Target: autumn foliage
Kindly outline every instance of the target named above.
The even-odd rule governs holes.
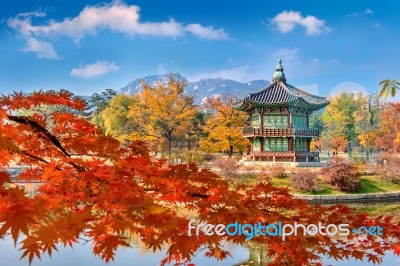
[[[243,151],[249,148],[250,144],[248,140],[243,137],[242,130],[245,124],[246,117],[245,113],[235,109],[232,105],[236,99],[232,96],[226,95],[221,95],[214,98],[207,98],[205,102],[205,107],[212,113],[210,118],[208,119],[204,128],[205,132],[208,134],[207,138],[203,139],[199,142],[201,149],[207,152],[216,152],[227,151],[230,158],[234,151]]]
[[[104,134],[89,122],[73,113],[85,109],[85,102],[65,91],[58,92],[50,91],[26,95],[18,93],[0,98],[0,238],[9,232],[15,241],[22,240],[22,256],[28,256],[30,261],[44,253],[52,254],[56,249],[56,244],[73,245],[82,237],[91,241],[94,254],[107,261],[112,260],[116,249],[121,246],[129,246],[129,235],[136,235],[148,247],[156,251],[165,245],[169,247],[166,258],[160,263],[175,262],[188,262],[199,249],[205,248],[208,256],[223,259],[230,254],[223,246],[223,241],[245,243],[245,236],[187,236],[188,212],[193,213],[200,219],[212,224],[237,222],[242,223],[291,223],[295,221],[308,224],[317,222],[337,224],[345,222],[351,227],[379,225],[384,229],[384,234],[379,241],[372,235],[365,236],[349,235],[346,240],[322,235],[292,237],[283,242],[280,238],[269,236],[256,236],[253,241],[266,244],[272,265],[305,265],[319,262],[319,255],[326,255],[338,259],[353,257],[378,262],[384,251],[394,250],[399,254],[399,226],[389,217],[372,218],[355,213],[347,206],[328,206],[308,205],[305,201],[294,199],[286,189],[273,187],[270,183],[262,183],[252,186],[232,186],[218,176],[193,164],[172,166],[162,160],[152,161],[143,142],[133,142],[128,146],[122,145],[115,139]],[[32,198],[26,196],[22,188],[9,186],[11,179],[4,169],[11,165],[28,166],[17,178],[44,182],[38,194]],[[40,105],[61,105],[67,107],[47,117],[52,123],[45,123],[45,118],[38,114],[22,116],[15,115],[17,110],[34,108]]]
[[[332,185],[337,187],[343,191],[354,191],[359,187],[360,183],[360,174],[358,171],[357,167],[350,162],[345,161],[343,158],[337,157],[333,157],[331,164],[321,168],[321,172],[324,176],[325,180]]]
[[[293,187],[298,190],[307,191],[318,191],[319,189],[319,182],[318,178],[317,173],[312,171],[308,169],[303,169],[301,168],[291,174],[290,177],[290,181]]]

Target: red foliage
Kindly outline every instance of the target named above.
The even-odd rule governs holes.
[[[231,178],[236,177],[237,177],[237,173],[238,167],[237,160],[234,158],[224,158],[220,156],[213,160],[214,165],[218,168],[219,168],[221,172],[220,172],[222,176]]]
[[[308,169],[298,169],[298,170],[292,173],[290,177],[290,180],[293,187],[298,190],[309,191],[318,191],[319,189],[319,181],[317,175],[317,173],[312,171]]]
[[[277,188],[268,183],[261,183],[251,186],[235,186],[209,171],[192,164],[171,166],[164,161],[153,161],[143,143],[135,142],[126,147],[110,136],[106,136],[86,120],[64,111],[51,118],[52,122],[50,127],[41,116],[17,116],[14,111],[45,105],[61,105],[73,111],[82,110],[84,105],[79,99],[74,99],[67,92],[40,92],[32,95],[16,94],[0,99],[0,239],[8,233],[22,241],[22,254],[29,257],[30,261],[44,253],[51,255],[57,244],[72,245],[77,242],[79,237],[84,237],[93,242],[93,252],[106,261],[113,259],[115,250],[120,246],[129,246],[127,235],[136,234],[149,249],[158,250],[164,245],[169,245],[167,256],[162,262],[187,262],[201,248],[207,249],[207,256],[223,259],[230,253],[222,247],[224,242],[245,243],[245,235],[226,236],[187,236],[187,227],[189,218],[182,214],[182,210],[196,213],[198,219],[213,224],[238,222],[242,224],[271,223],[293,223],[293,219],[309,225],[318,222],[325,224],[339,224],[345,222],[351,227],[379,225],[385,230],[379,242],[371,235],[363,238],[361,244],[357,244],[357,236],[349,235],[347,241],[320,235],[291,237],[284,241],[274,236],[256,237],[251,241],[266,244],[272,265],[305,265],[318,261],[318,254],[327,254],[336,259],[367,257],[374,261],[379,260],[383,252],[399,245],[400,233],[398,229],[400,224],[395,224],[390,217],[373,218],[355,213],[346,206],[324,206],[308,205],[305,201],[294,199],[286,188]],[[3,186],[10,179],[3,169],[12,163],[31,167],[20,175],[27,179],[36,179],[43,182],[38,195],[30,199],[21,189]]]
[[[287,175],[286,170],[283,166],[277,165],[273,165],[266,168],[266,172],[272,177],[280,178],[284,178],[288,177],[288,173]]]
[[[360,174],[357,167],[351,163],[346,161],[342,158],[338,157],[333,157],[331,165],[321,168],[321,172],[324,176],[326,181],[343,191],[352,191],[356,190],[359,186],[360,182]]]
[[[382,154],[379,166],[379,169],[383,179],[394,183],[400,184],[400,155],[398,154]]]

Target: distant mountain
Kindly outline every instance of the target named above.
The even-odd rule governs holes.
[[[206,98],[211,97],[222,94],[229,94],[234,95],[239,98],[247,96],[249,93],[253,93],[258,91],[266,87],[271,82],[264,80],[255,80],[244,83],[228,79],[218,78],[212,78],[204,79],[194,82],[190,82],[184,77],[178,74],[173,74],[174,78],[179,80],[183,80],[187,82],[186,93],[190,95],[195,95],[196,103],[199,104]],[[120,89],[119,93],[124,93],[130,95],[138,92],[141,88],[140,81],[133,81]],[[169,74],[165,74],[161,75],[155,75],[149,76],[142,78],[147,84],[155,85],[157,81],[167,81],[169,77]]]
[[[130,95],[137,93],[142,87],[139,81],[139,80],[143,80],[148,84],[152,85],[153,86],[158,82],[164,82],[168,81],[170,74],[163,74],[159,75],[153,75],[138,79],[129,83],[117,92],[122,93]],[[175,80],[182,80],[188,82],[187,79],[179,74],[172,74]]]

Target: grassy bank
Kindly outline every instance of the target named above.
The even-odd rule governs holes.
[[[396,184],[388,181],[383,181],[379,175],[365,175],[361,176],[360,183],[360,187],[356,190],[352,192],[349,192],[349,194],[361,194],[370,193],[389,192],[400,191],[400,184]],[[288,187],[293,192],[298,194],[313,195],[324,195],[347,194],[339,190],[333,186],[324,182],[323,181],[322,176],[319,176],[320,182],[320,191],[310,192],[298,191],[293,188],[288,177],[284,178],[280,178],[272,177],[271,182],[274,186],[281,187]],[[252,174],[243,177],[240,181],[249,184],[255,184],[260,181],[260,176],[256,174]]]

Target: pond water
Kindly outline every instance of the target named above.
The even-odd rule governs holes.
[[[147,251],[137,240],[132,248],[120,248],[116,253],[115,261],[107,264],[99,258],[94,256],[92,252],[90,243],[85,244],[79,243],[73,246],[73,248],[60,246],[58,248],[59,252],[55,252],[50,259],[48,255],[43,255],[42,260],[34,260],[31,266],[42,266],[55,265],[59,266],[82,265],[88,266],[107,265],[129,266],[134,265],[148,266],[155,265],[159,265],[160,261],[165,257],[167,247],[157,252]],[[247,245],[240,246],[227,243],[225,245],[233,256],[226,259],[227,260],[220,261],[203,257],[205,252],[200,252],[191,262],[199,266],[218,265],[230,266],[235,265],[247,265],[252,266],[261,265],[265,265],[268,259],[265,255],[265,248],[259,246],[251,247]],[[21,253],[14,244],[10,237],[6,237],[4,240],[0,240],[0,265],[29,265],[27,258],[20,260]],[[395,203],[356,204],[351,206],[363,211],[373,214],[396,215],[400,216],[400,203]],[[353,266],[364,265],[374,265],[366,261],[357,261],[353,259],[346,261],[337,261],[327,258],[323,258],[323,265]],[[390,266],[400,265],[400,257],[395,256],[392,252],[387,252],[384,257],[381,265]],[[39,184],[24,184],[25,188],[28,193],[34,193]]]
[[[158,265],[165,255],[166,249],[157,252],[147,251],[138,246],[131,248],[120,248],[116,253],[115,261],[107,264],[99,258],[93,255],[90,244],[75,244],[73,248],[60,246],[58,248],[59,252],[55,252],[50,259],[49,255],[44,255],[41,260],[34,259],[32,266],[69,266],[73,265],[77,266],[81,265],[90,266],[106,265],[117,266],[132,266],[136,265],[147,266]],[[269,259],[261,255],[264,253],[260,251],[260,247],[251,248],[242,246],[226,244],[227,247],[233,256],[221,261],[204,257],[204,252],[200,252],[191,262],[200,266],[218,265],[223,266],[235,266],[244,265],[252,266],[265,265]],[[0,265],[29,265],[27,258],[20,260],[21,252],[14,246],[13,242],[9,237],[0,242]],[[323,258],[323,265],[351,266],[366,265],[374,265],[365,261],[357,261],[353,259],[346,261],[337,261],[327,258]],[[387,252],[381,265],[384,266],[391,266],[400,265],[400,257],[395,256],[392,252]]]

